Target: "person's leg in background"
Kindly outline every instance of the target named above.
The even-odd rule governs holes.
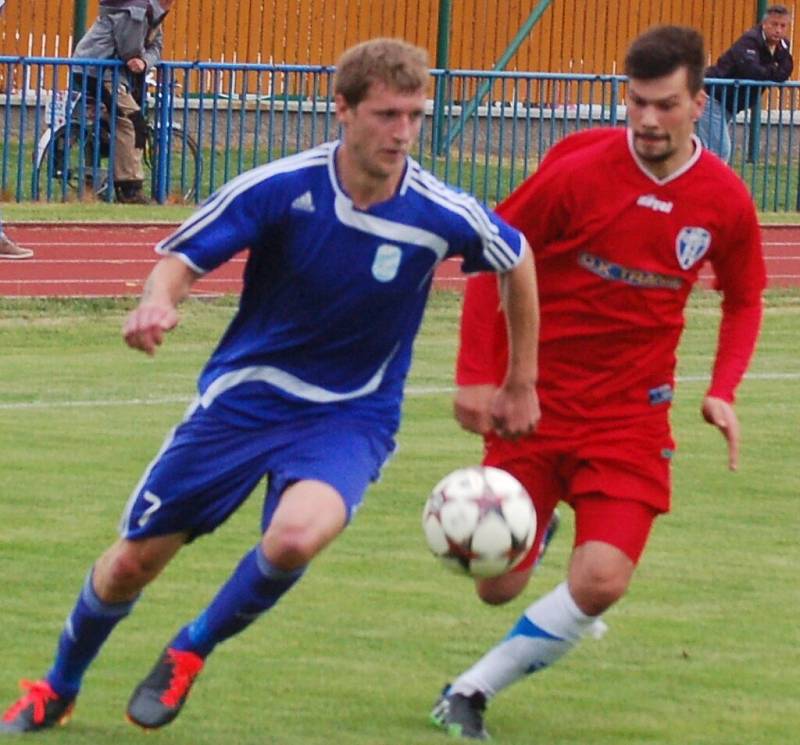
[[[120,86],[117,93],[116,102],[118,113],[116,122],[114,172],[114,180],[117,202],[129,204],[148,204],[149,200],[145,195],[143,189],[144,176],[142,143],[137,141],[137,134],[133,119],[140,114],[140,107],[125,86]]]
[[[721,159],[727,163],[731,161],[732,147],[729,126],[728,114],[724,106],[714,96],[709,96],[703,112],[697,123],[697,133],[704,147],[718,155]]]

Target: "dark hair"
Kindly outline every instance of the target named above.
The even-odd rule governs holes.
[[[787,6],[780,4],[774,4],[767,7],[762,18],[762,21],[765,20],[768,15],[776,15],[787,16],[791,14]]]
[[[403,93],[414,93],[425,88],[429,77],[427,51],[399,39],[377,38],[356,45],[343,53],[338,62],[334,80],[334,93],[342,95],[350,106],[355,106],[365,98],[372,82],[380,82]]]
[[[643,33],[632,42],[626,55],[624,69],[627,76],[634,79],[649,80],[672,74],[676,70],[682,67],[686,67],[688,87],[693,96],[702,89],[706,57],[702,35],[693,28],[669,25],[654,27]]]

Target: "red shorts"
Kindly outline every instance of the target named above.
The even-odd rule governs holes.
[[[484,464],[506,469],[526,487],[536,508],[538,523],[536,540],[531,550],[516,570],[521,571],[529,569],[538,555],[539,545],[558,501],[568,502],[575,512],[576,524],[574,546],[598,539],[615,546],[637,563],[645,546],[653,521],[658,514],[668,511],[670,504],[670,460],[674,446],[666,419],[625,429],[606,430],[584,426],[573,428],[569,437],[535,436],[514,442],[494,436],[487,437]]]

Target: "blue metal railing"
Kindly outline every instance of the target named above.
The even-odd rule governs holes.
[[[145,154],[147,189],[157,201],[199,202],[240,172],[338,136],[332,93],[333,68],[325,66],[166,62],[158,66],[157,84],[146,99],[149,136]],[[430,102],[415,157],[442,179],[494,204],[534,171],[548,148],[566,134],[589,127],[625,124],[625,77],[612,75],[574,75],[466,70],[433,70],[435,94]],[[113,199],[113,166],[116,144],[116,117],[94,113],[103,90],[97,78],[109,77],[109,107],[115,107],[117,85],[123,73],[120,63],[52,58],[0,57],[0,194],[14,200],[70,201],[76,199]],[[765,91],[758,81],[706,81],[721,94],[717,107],[746,100],[750,104],[729,123],[733,153],[730,164],[746,182],[759,208],[770,211],[800,210],[800,173],[797,150],[800,139],[800,83],[773,85]],[[86,74],[95,66],[95,78]]]

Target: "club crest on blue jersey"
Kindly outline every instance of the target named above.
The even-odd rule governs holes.
[[[711,235],[706,229],[699,227],[694,227],[686,226],[681,229],[676,239],[676,253],[679,265],[683,270],[687,270],[699,261],[707,252],[711,243]]]
[[[376,280],[384,283],[393,280],[396,276],[401,262],[402,254],[400,247],[390,244],[381,244],[377,249],[372,266],[372,273]]]

